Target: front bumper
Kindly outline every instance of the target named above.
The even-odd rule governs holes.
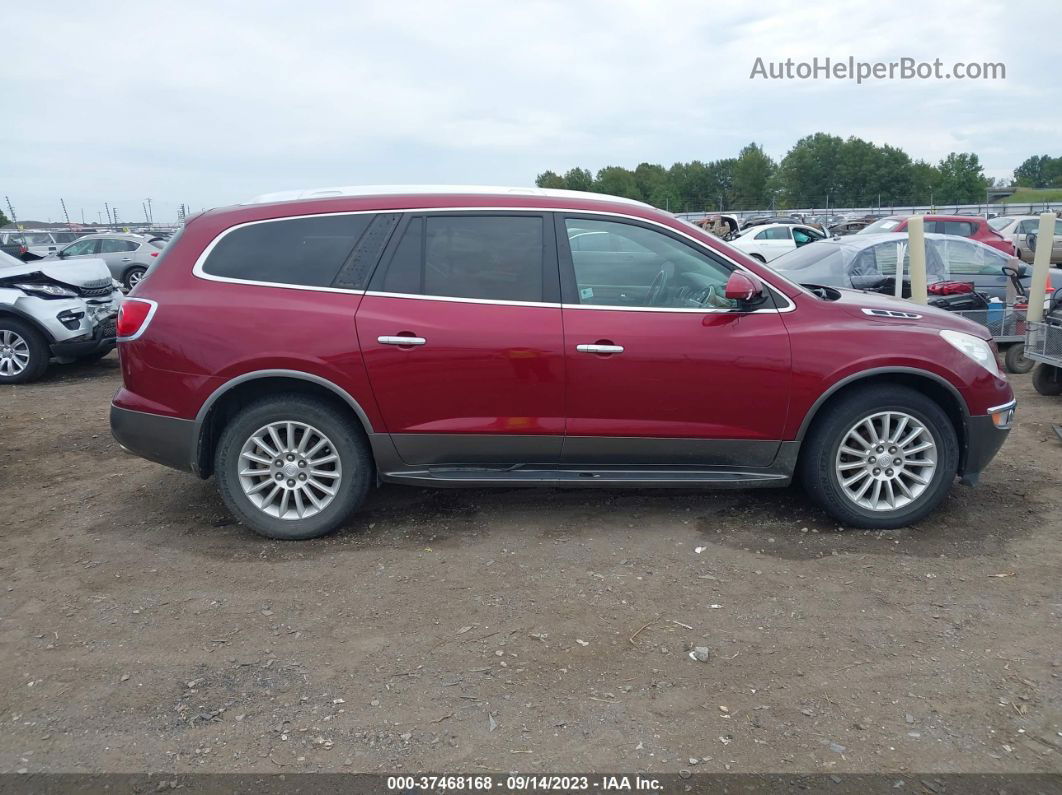
[[[61,358],[74,357],[74,358],[101,353],[107,353],[116,346],[116,334],[115,315],[98,319],[92,333],[84,336],[53,343],[51,347],[52,355]]]
[[[976,485],[982,472],[1000,450],[1009,433],[1016,408],[1016,401],[1012,400],[1006,404],[990,409],[987,415],[969,417],[967,422],[966,447],[961,475],[961,482],[967,485]]]
[[[198,433],[195,421],[158,415],[121,408],[111,405],[110,420],[112,434],[119,444],[127,451],[151,461],[186,472],[195,472],[194,463],[197,449]]]

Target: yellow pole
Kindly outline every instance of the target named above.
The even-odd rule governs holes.
[[[1050,267],[1050,256],[1052,248],[1056,218],[1055,214],[1051,212],[1040,213],[1040,218],[1030,286],[1029,305],[1027,313],[1027,320],[1035,322],[1042,320],[1047,281]]]
[[[927,305],[926,247],[924,223],[924,216],[914,216],[909,219],[907,226],[909,253],[911,292],[910,301]]]

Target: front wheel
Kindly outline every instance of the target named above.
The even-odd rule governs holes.
[[[373,476],[372,459],[364,437],[353,424],[358,421],[322,401],[301,395],[287,394],[262,399],[246,407],[224,428],[215,454],[215,471],[221,497],[237,519],[261,535],[275,539],[298,540],[322,536],[337,529],[364,500]]]
[[[47,369],[50,357],[47,341],[37,330],[20,320],[8,317],[0,317],[0,384],[19,384],[33,381],[41,377]]]
[[[1032,380],[1035,390],[1040,394],[1046,396],[1057,396],[1062,394],[1062,369],[1047,364],[1039,363],[1033,371]]]
[[[1026,374],[1032,370],[1035,362],[1029,359],[1024,356],[1024,343],[1012,343],[1005,351],[1004,360],[1005,367],[1008,372],[1014,374]]]
[[[809,431],[809,438],[801,458],[801,480],[812,499],[843,525],[871,529],[889,529],[917,523],[939,505],[953,482],[958,468],[959,452],[956,432],[948,416],[936,402],[916,391],[900,385],[883,385],[855,390],[828,407]]]

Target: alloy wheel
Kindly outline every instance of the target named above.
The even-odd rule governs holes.
[[[835,459],[835,474],[845,496],[856,505],[871,511],[893,511],[909,505],[918,499],[930,486],[937,466],[937,443],[927,426],[912,415],[898,411],[885,411],[872,414],[860,420],[844,435]]]
[[[30,351],[28,342],[19,334],[11,330],[0,330],[0,376],[12,377],[20,374],[26,369],[30,360]]]
[[[341,461],[332,441],[315,427],[300,422],[282,421],[268,424],[251,435],[243,445],[237,464],[240,486],[249,501],[267,515],[284,520],[304,519],[315,515],[327,508],[336,498],[343,476]]]

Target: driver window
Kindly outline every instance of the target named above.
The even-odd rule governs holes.
[[[664,234],[637,225],[610,221],[571,218],[565,220],[579,303],[585,305],[661,308],[732,309],[737,303],[724,297],[725,286],[732,270],[708,256]]]
[[[78,241],[68,246],[64,251],[65,256],[77,256],[86,255],[94,253],[99,240],[93,239]]]

